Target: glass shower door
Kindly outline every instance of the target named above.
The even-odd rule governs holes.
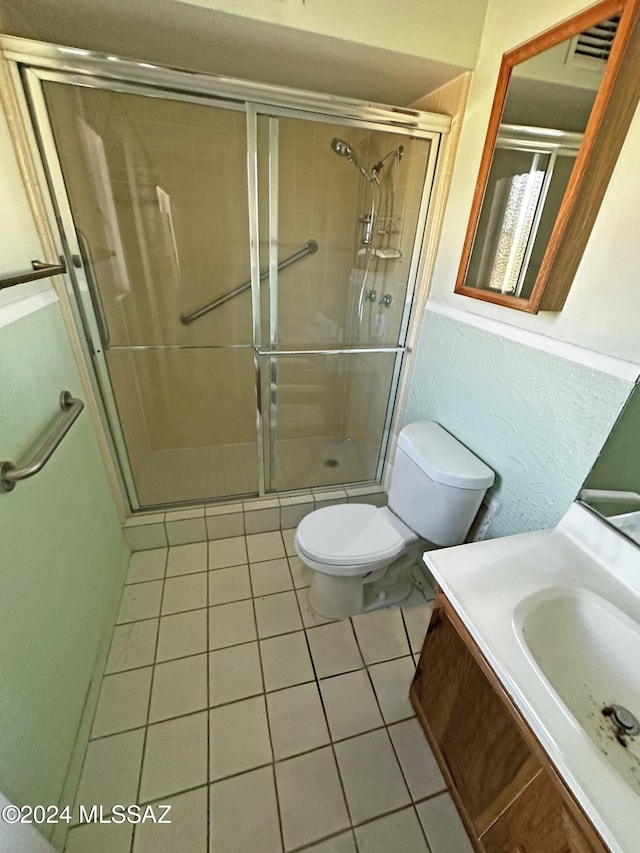
[[[262,399],[267,490],[280,491],[372,481],[380,477],[396,382],[399,374],[418,259],[416,238],[424,215],[423,192],[426,176],[433,167],[431,141],[354,123],[348,125],[288,115],[257,116],[260,263],[271,272],[260,296],[259,353],[263,392]],[[291,267],[278,271],[277,264],[313,240],[318,249]]]
[[[112,395],[139,504],[146,507],[258,492],[255,379],[250,292],[242,292],[211,310],[202,310],[250,279],[245,111],[44,80],[43,92],[74,222],[85,280],[80,277],[80,299],[99,326],[93,344],[96,359],[108,370],[106,397]]]

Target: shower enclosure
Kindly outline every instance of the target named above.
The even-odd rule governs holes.
[[[42,46],[39,53],[19,40],[9,39],[20,71],[54,203],[78,310],[132,509],[380,480],[402,362],[440,136],[448,127],[448,118],[407,110],[401,112],[315,95],[155,68],[138,63]]]

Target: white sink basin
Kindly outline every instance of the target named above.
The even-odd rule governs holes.
[[[604,707],[618,704],[640,719],[640,548],[576,502],[554,530],[529,533],[424,553],[424,558],[433,575],[527,723],[612,853],[637,853],[640,849],[640,736],[623,736],[626,747],[616,738],[620,732],[613,719],[602,715]]]
[[[632,737],[622,736],[611,714],[604,715],[602,710],[614,705],[622,706],[640,719],[640,627],[616,607],[600,596],[580,588],[551,587],[526,599],[515,608],[513,621],[517,636],[532,664],[540,671],[574,720],[586,733],[627,785],[640,794],[640,736]]]

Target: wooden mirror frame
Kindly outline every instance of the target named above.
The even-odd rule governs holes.
[[[560,311],[564,305],[640,96],[640,0],[602,0],[534,38],[503,54],[459,269],[455,287],[456,293],[534,314],[540,311]],[[465,282],[488,180],[512,71],[515,66],[568,39],[601,21],[616,14],[621,16],[609,59],[585,130],[584,135],[531,296],[524,298],[469,286]]]

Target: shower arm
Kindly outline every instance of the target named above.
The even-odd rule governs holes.
[[[193,312],[188,314],[182,314],[180,318],[181,324],[188,325],[218,307],[222,305],[251,288],[251,279],[221,297]],[[304,248],[289,257],[278,263],[277,270],[280,271],[296,262],[306,256],[315,253],[318,249],[318,242],[312,239],[305,243]],[[267,270],[260,274],[259,281],[263,281],[269,277],[270,270]]]

